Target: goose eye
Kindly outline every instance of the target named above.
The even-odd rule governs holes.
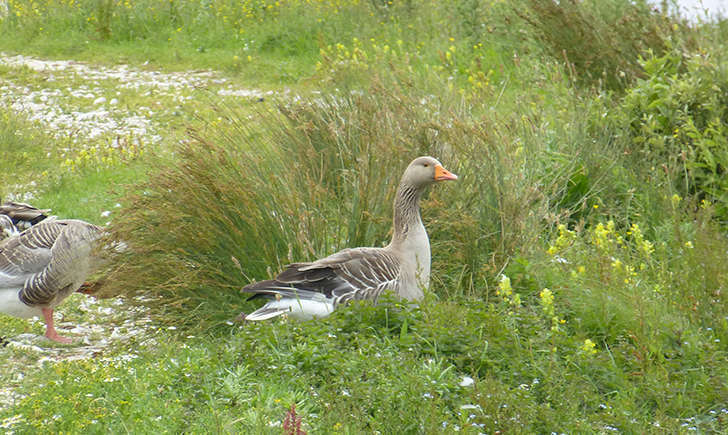
[[[430,164],[426,163],[425,162],[424,167],[429,167],[429,165]]]

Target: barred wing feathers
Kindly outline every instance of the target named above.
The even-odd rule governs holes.
[[[385,289],[397,290],[400,272],[400,263],[396,257],[383,248],[356,248],[344,250],[322,259],[309,263],[295,263],[290,265],[274,279],[252,284],[243,288],[243,292],[252,293],[251,299],[261,296],[275,299],[245,318],[249,320],[263,320],[287,312],[306,318],[312,317],[310,313],[315,312],[314,316],[323,317],[340,304],[356,299],[376,300]]]

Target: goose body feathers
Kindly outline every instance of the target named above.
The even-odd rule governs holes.
[[[268,297],[274,299],[261,309],[247,316],[245,320],[263,320],[285,313],[298,318],[307,319],[329,315],[336,307],[353,299],[365,299],[376,300],[383,291],[388,289],[396,291],[400,281],[400,263],[398,258],[383,248],[356,248],[344,250],[323,259],[309,263],[295,263],[290,265],[273,280],[264,281],[247,286],[243,289],[243,293],[252,293],[251,299],[259,297]]]
[[[42,222],[0,244],[0,312],[19,317],[28,317],[43,314],[46,320],[48,338],[65,341],[55,333],[52,321],[52,309],[83,284],[91,266],[92,243],[101,235],[101,227],[78,220],[53,220]]]

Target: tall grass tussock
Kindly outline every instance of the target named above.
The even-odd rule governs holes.
[[[429,195],[422,208],[433,245],[435,292],[443,297],[457,296],[482,297],[490,282],[520,248],[538,243],[541,232],[585,206],[597,188],[572,185],[575,172],[596,177],[607,170],[609,155],[597,156],[597,150],[585,151],[580,135],[543,148],[543,135],[558,136],[527,117],[508,120],[496,113],[484,114],[479,120],[469,117],[478,107],[434,100],[410,87],[373,85],[365,92],[340,93],[296,103],[283,103],[251,114],[234,106],[219,108],[219,118],[197,132],[182,147],[177,161],[154,178],[133,199],[114,237],[128,239],[133,250],[114,273],[112,282],[127,283],[133,276],[142,292],[159,293],[165,306],[225,308],[229,315],[241,306],[238,289],[250,279],[266,279],[286,263],[316,259],[349,246],[384,246],[391,236],[391,203],[404,164],[416,155],[434,154],[463,176],[459,184]],[[565,155],[588,153],[592,162],[577,163]],[[601,143],[590,141],[591,145],[603,153]],[[216,314],[221,321],[227,313],[221,309]],[[250,125],[265,126],[262,130],[251,130]],[[586,130],[586,123],[574,126]]]

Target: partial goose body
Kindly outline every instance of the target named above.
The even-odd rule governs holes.
[[[339,305],[354,299],[367,299],[376,300],[384,290],[389,289],[396,292],[402,281],[400,260],[385,248],[356,248],[344,250],[323,259],[310,263],[299,263],[291,264],[273,280],[264,281],[246,286],[242,292],[254,294],[250,299],[263,296],[273,299],[257,311],[246,316],[245,320],[264,320],[286,313],[296,318],[307,319],[327,316]]]
[[[48,218],[49,209],[39,209],[30,205],[23,203],[8,201],[0,205],[0,241],[12,237],[16,236],[26,229]]]
[[[264,320],[284,314],[301,319],[321,318],[329,315],[340,305],[351,300],[377,300],[384,290],[390,290],[401,299],[418,302],[424,295],[423,290],[429,287],[430,263],[430,248],[429,239],[420,217],[419,200],[423,190],[433,182],[458,179],[455,175],[445,170],[437,160],[431,157],[419,157],[408,166],[398,188],[394,204],[394,234],[391,243],[383,248],[360,248],[346,249],[314,262],[291,264],[274,279],[251,284],[243,288],[241,292],[253,294],[249,299],[261,297],[271,299],[264,306],[250,314],[241,314],[238,319],[253,320]]]
[[[20,234],[20,233],[10,217],[0,214],[0,242],[11,237],[14,237]]]
[[[50,209],[39,209],[28,204],[24,203],[10,201],[0,204],[0,215],[6,215],[11,219],[18,230],[22,231],[40,222],[49,217]]]
[[[0,312],[18,317],[29,317],[43,315],[46,322],[46,336],[52,340],[67,343],[71,340],[58,336],[53,325],[53,308],[82,285],[91,267],[91,254],[93,242],[101,235],[101,227],[78,220],[53,220],[40,222],[17,236],[0,243]]]

